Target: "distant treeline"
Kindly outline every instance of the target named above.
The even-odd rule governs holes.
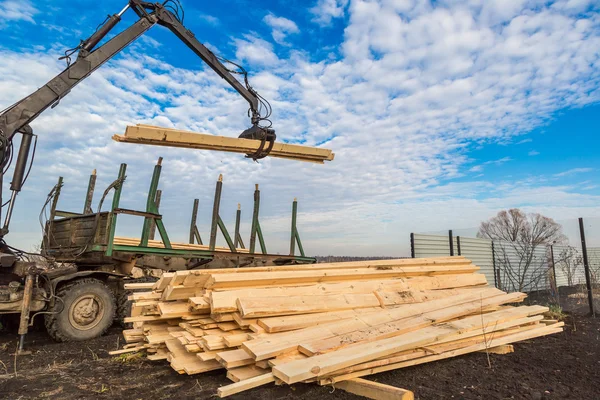
[[[344,262],[374,260],[391,259],[408,258],[406,257],[383,257],[379,256],[367,257],[342,256],[334,256],[330,255],[328,256],[315,256],[318,263]]]

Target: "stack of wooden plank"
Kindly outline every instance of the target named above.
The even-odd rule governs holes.
[[[400,390],[405,397],[394,391],[394,398],[409,398],[410,392],[373,383],[359,377],[479,351],[510,352],[512,343],[562,331],[562,323],[543,317],[548,308],[540,306],[513,306],[527,296],[522,293],[506,293],[487,285],[486,279],[470,261],[461,256],[423,259],[402,259],[292,266],[202,270],[166,273],[147,291],[133,294],[132,316],[127,320],[135,326],[123,332],[129,347],[118,352],[145,350],[152,360],[167,360],[178,373],[194,374],[225,368],[227,377],[236,383],[219,388],[218,395],[223,397],[269,383],[288,384],[299,382],[314,382],[372,396],[382,391]]]
[[[207,245],[193,244],[187,243],[175,242],[171,242],[171,248],[179,250],[208,250],[211,248]],[[142,240],[139,238],[119,237],[115,236],[113,244],[118,245],[139,246],[141,241]],[[148,247],[161,248],[165,248],[164,242],[157,240],[148,240]],[[221,252],[230,252],[229,247],[225,247],[217,246],[214,251]],[[248,249],[237,248],[236,251],[240,253],[249,253]]]

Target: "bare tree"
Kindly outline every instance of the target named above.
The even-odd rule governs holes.
[[[494,240],[496,255],[496,263],[504,275],[505,283],[509,283],[513,290],[522,291],[526,288],[532,290],[537,289],[542,282],[548,279],[548,271],[547,258],[545,252],[547,245],[566,242],[566,237],[562,232],[562,226],[550,218],[537,213],[527,214],[518,209],[512,209],[499,212],[495,217],[481,223],[477,237]]]
[[[572,286],[576,284],[575,279],[576,275],[580,270],[583,263],[582,255],[576,247],[570,246],[562,246],[555,249],[555,263],[567,277],[567,282],[568,286]]]

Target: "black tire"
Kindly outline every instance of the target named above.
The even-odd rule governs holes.
[[[131,329],[133,324],[129,323],[125,323],[125,318],[131,316],[132,301],[128,300],[128,296],[134,292],[127,290],[123,290],[125,291],[121,291],[117,297],[117,308],[116,319],[118,324],[124,329]]]
[[[103,281],[92,278],[82,278],[66,283],[57,290],[56,296],[63,300],[57,300],[54,305],[49,311],[58,313],[45,315],[45,323],[47,331],[53,339],[60,342],[89,340],[103,335],[113,323],[116,310],[116,302],[113,292]]]
[[[124,322],[123,320],[131,315],[132,301],[127,298],[135,292],[131,290],[126,290],[122,288],[125,283],[137,283],[156,282],[158,278],[151,276],[144,276],[144,277],[132,279],[128,279],[121,282],[120,289],[121,289],[117,295],[117,303],[116,322],[124,329],[131,329],[133,324]]]

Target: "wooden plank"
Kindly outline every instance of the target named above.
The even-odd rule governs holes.
[[[127,290],[149,290],[153,288],[155,283],[156,282],[136,282],[134,283],[125,283],[124,285],[124,289]]]
[[[319,381],[320,384],[327,385],[359,377],[378,373],[411,366],[444,359],[483,350],[487,347],[494,347],[506,344],[513,343],[538,337],[562,332],[561,323],[548,326],[541,325],[540,328],[517,333],[499,338],[492,338],[488,343],[483,343],[446,352],[438,355],[434,355],[423,357],[413,360],[386,365],[381,367],[373,368],[344,375],[336,376],[320,380]]]
[[[232,384],[221,387],[218,390],[218,396],[222,398],[225,397],[267,384],[275,381],[275,376],[271,373],[268,373],[251,378]]]
[[[299,295],[322,295],[343,293],[350,294],[370,293],[380,290],[385,291],[426,290],[453,289],[466,287],[486,285],[487,281],[483,274],[461,274],[457,275],[446,275],[427,277],[400,278],[372,281],[359,281],[313,284],[308,283],[303,286],[232,289],[221,291],[214,291],[209,294],[212,313],[232,312],[237,311],[236,299],[243,297],[294,296]],[[208,281],[208,275],[205,276]]]
[[[227,378],[234,382],[238,382],[252,378],[258,376],[265,374],[265,370],[257,367],[253,365],[247,365],[249,366],[237,367],[239,368],[228,369]]]
[[[313,378],[355,364],[368,361],[383,356],[412,348],[426,345],[458,332],[460,328],[447,324],[433,326],[396,336],[370,342],[357,344],[329,353],[317,355],[305,360],[299,360],[274,367],[273,371],[274,375],[289,384]],[[472,324],[464,323],[460,329],[475,329],[480,323],[474,321]],[[461,305],[457,306],[466,310],[470,307]],[[509,302],[510,295],[497,297],[505,297]]]
[[[238,298],[237,305],[241,315],[245,318],[252,318],[285,315],[308,314],[359,308],[369,308],[376,307],[380,305],[379,299],[376,295],[372,294],[341,294],[329,295],[287,296],[257,297]]]
[[[159,279],[154,285],[153,289],[157,291],[161,291],[165,289],[169,284],[172,279],[175,275],[174,273],[166,272],[164,273],[163,273]]]
[[[248,154],[256,152],[261,144],[259,140],[255,140],[218,136],[151,126],[139,125],[126,127],[125,135],[113,135],[113,140],[122,142],[174,147],[221,151]],[[332,161],[335,155],[331,150],[285,143],[275,142],[269,156],[296,160],[317,162]]]
[[[142,350],[144,350],[145,346],[140,346],[134,347],[121,349],[119,350],[111,351],[107,354],[112,355],[119,355],[129,353],[133,353],[138,352]]]
[[[182,316],[191,314],[190,307],[188,303],[180,302],[159,302],[157,306],[161,316]]]
[[[459,306],[429,312],[416,316],[369,326],[354,331],[328,338],[312,340],[299,345],[299,350],[307,355],[312,355],[325,353],[360,342],[377,340],[400,335],[404,333],[415,331],[433,324],[444,322],[464,315],[479,306],[474,303],[466,303]],[[517,307],[505,310],[465,318],[460,321],[448,322],[448,325],[453,327],[460,331],[472,329],[472,325],[482,323],[484,328],[491,324],[497,325],[503,322],[518,319],[545,312],[546,307],[533,306],[531,307]]]
[[[219,351],[206,351],[204,352],[198,353],[197,356],[203,361],[215,360],[217,355]]]
[[[326,375],[324,379],[331,376],[337,376],[354,372],[378,367],[414,359],[434,354],[441,354],[444,352],[484,343],[489,343],[490,337],[479,334],[479,336],[464,338],[461,336],[448,338],[431,344],[430,345],[404,351],[380,358],[369,362],[358,364],[336,371],[332,374]],[[518,327],[509,329],[493,330],[493,337],[498,338],[532,329],[539,328],[539,326],[533,325],[525,327]]]
[[[511,344],[505,344],[507,345],[502,345],[490,348],[483,350],[479,351],[482,352],[492,354],[500,355],[509,354],[514,352],[514,346]]]
[[[229,347],[234,347],[241,346],[243,342],[247,341],[248,339],[248,334],[244,333],[240,333],[242,334],[229,335],[224,337],[225,344]]]
[[[440,268],[436,267],[405,267],[398,269],[370,269],[366,268],[358,269],[326,270],[286,271],[265,273],[261,272],[253,273],[233,273],[213,274],[206,284],[206,288],[238,288],[252,286],[274,286],[283,284],[316,283],[329,281],[360,280],[430,275],[470,273],[476,272],[479,268],[471,265]]]
[[[254,364],[254,360],[252,356],[248,354],[245,350],[241,349],[235,349],[237,350],[232,350],[220,352],[216,354],[216,359],[222,365],[228,369],[243,366]]]
[[[358,378],[340,382],[335,385],[336,389],[341,389],[350,393],[370,399],[381,400],[414,400],[414,393],[408,390],[399,388],[393,386]]]
[[[434,300],[429,302],[402,306],[397,308],[358,315],[351,319],[332,322],[300,330],[273,334],[243,343],[242,347],[254,355],[257,361],[273,357],[298,348],[300,344],[312,340],[325,339],[378,324],[415,316],[425,312],[429,312],[465,303],[471,303],[469,308],[461,309],[466,312],[476,309],[480,306],[482,299],[498,297],[495,302],[509,301],[523,295],[521,294],[504,295],[502,291],[494,288],[483,288],[472,293],[453,296],[447,299]]]
[[[370,312],[381,311],[381,307],[374,307],[372,308],[321,313],[308,315],[299,315],[278,317],[262,318],[258,319],[258,325],[264,328],[269,333],[275,333],[301,329],[304,328],[319,325],[330,322],[354,318],[358,314],[366,313]]]
[[[209,250],[209,246],[207,245],[192,244],[186,243],[171,242],[172,249],[185,250],[201,250],[205,251]],[[114,244],[116,245],[139,246],[141,239],[139,238],[115,237],[114,240]],[[156,240],[149,240],[147,247],[156,248],[166,248],[163,242]],[[216,251],[230,252],[229,247],[215,247]],[[236,249],[237,252],[242,253],[247,253],[250,251],[247,249]]]
[[[191,297],[187,299],[191,308],[197,311],[204,311],[210,313],[211,308],[210,303],[206,298],[202,297]]]

